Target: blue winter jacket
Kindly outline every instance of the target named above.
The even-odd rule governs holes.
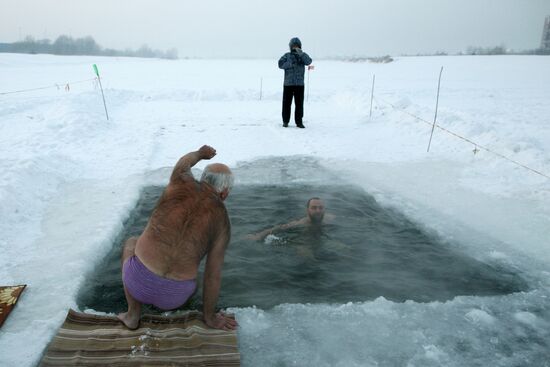
[[[303,86],[304,84],[305,65],[309,65],[312,63],[312,59],[304,52],[301,53],[301,55],[295,51],[285,53],[279,60],[278,65],[280,69],[284,69],[285,72],[284,83],[285,86]]]

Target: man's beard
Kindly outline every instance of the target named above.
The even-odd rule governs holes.
[[[322,224],[324,216],[324,213],[320,214],[317,214],[309,215],[309,218],[312,224],[318,225]]]

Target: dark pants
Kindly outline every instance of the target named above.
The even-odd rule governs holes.
[[[283,123],[287,124],[290,121],[292,100],[294,97],[295,105],[295,109],[294,120],[297,126],[302,124],[303,113],[304,91],[304,85],[300,86],[284,86],[283,97],[282,115]]]

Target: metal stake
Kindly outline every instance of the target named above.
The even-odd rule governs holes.
[[[104,94],[102,86],[101,79],[99,75],[98,69],[96,65],[97,64],[93,64],[93,67],[97,77],[100,87],[105,110],[107,120],[109,120],[109,118],[106,105]]]
[[[373,98],[374,93],[375,79],[375,74],[373,74],[372,88],[371,91],[371,101],[370,108],[369,117],[370,119],[372,114]]]
[[[438,102],[439,98],[440,88],[441,77],[443,69],[443,66],[442,66],[440,71],[438,85],[437,96],[436,103],[435,114],[432,128],[429,142],[427,150],[428,153],[430,148],[430,147],[434,130],[435,128],[437,116],[438,108]]]
[[[262,96],[263,82],[263,78],[261,78],[260,81],[260,93],[259,98],[260,102],[262,100]]]

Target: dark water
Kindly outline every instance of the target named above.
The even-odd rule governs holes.
[[[226,203],[232,224],[232,240],[226,255],[219,307],[255,305],[264,309],[283,303],[341,303],[371,300],[380,296],[396,301],[414,300],[419,301],[447,300],[459,295],[494,295],[510,293],[528,289],[525,281],[512,271],[498,266],[480,262],[454,250],[453,246],[424,231],[400,213],[379,206],[373,198],[360,189],[351,186],[287,185],[240,185],[235,188]],[[117,313],[126,307],[120,276],[120,255],[122,244],[127,237],[140,234],[163,188],[159,187],[147,187],[110,253],[87,278],[78,298],[79,307]],[[323,197],[328,212],[336,216],[334,222],[314,231],[307,228],[297,228],[277,234],[277,238],[270,242],[248,240],[243,238],[248,234],[305,216],[305,201],[312,196]],[[201,288],[187,307],[194,308],[201,306]]]

